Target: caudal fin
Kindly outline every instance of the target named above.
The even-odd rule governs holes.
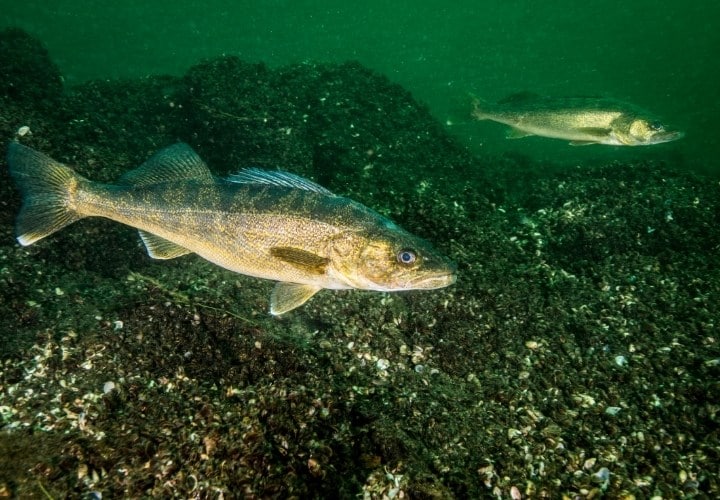
[[[7,161],[10,173],[21,193],[23,203],[16,220],[17,241],[24,246],[30,245],[43,238],[84,217],[72,209],[72,199],[80,182],[85,181],[83,177],[77,174],[70,168],[39,152],[15,142],[10,142],[8,149]]]
[[[488,119],[489,115],[486,111],[487,103],[481,99],[472,94],[469,95],[471,106],[471,115],[474,119],[479,120],[484,120]]]

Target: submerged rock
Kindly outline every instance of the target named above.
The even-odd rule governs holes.
[[[20,29],[13,27],[0,31],[0,98],[33,105],[34,107],[53,104],[61,96],[63,89],[62,79],[58,68],[50,58],[47,50],[40,41]]]
[[[7,90],[0,111],[0,131],[10,138],[20,126],[30,126],[23,142],[74,166],[91,178],[113,180],[160,147],[181,139],[194,145],[218,175],[250,164],[291,169],[385,213],[448,252],[460,264],[458,283],[439,292],[389,295],[345,292],[323,294],[281,321],[266,315],[270,283],[230,273],[190,256],[154,263],[141,251],[136,231],[102,221],[84,221],[28,249],[15,244],[12,224],[20,201],[3,168],[0,175],[0,496],[105,497],[227,496],[320,498],[387,497],[437,498],[630,496],[717,496],[719,368],[720,269],[715,258],[720,245],[718,185],[674,166],[650,162],[618,163],[594,167],[539,164],[528,157],[476,158],[468,154],[405,89],[359,64],[300,64],[274,69],[233,58],[219,58],[195,66],[183,77],[153,77],[133,81],[89,82],[66,89],[52,83],[40,93],[58,104],[51,111],[37,100]],[[7,30],[1,40],[12,39],[11,65],[0,70],[14,76],[57,74],[52,63],[26,71],[21,46],[40,47],[25,35]]]

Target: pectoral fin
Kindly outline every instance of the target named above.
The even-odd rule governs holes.
[[[322,288],[316,286],[283,282],[278,282],[275,286],[271,294],[270,303],[270,313],[273,315],[280,315],[285,313],[300,306],[310,299],[310,298]]]
[[[191,251],[165,239],[150,233],[140,230],[139,233],[142,240],[150,257],[156,259],[170,259],[191,253]]]
[[[325,274],[329,259],[301,249],[290,247],[273,247],[269,250],[271,255],[297,268],[309,273],[321,275]]]
[[[602,138],[606,137],[610,135],[613,129],[598,127],[584,127],[576,130],[582,133],[593,137]]]

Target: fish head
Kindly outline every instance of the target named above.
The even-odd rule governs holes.
[[[635,116],[633,117],[628,117],[620,122],[619,127],[613,127],[613,132],[618,141],[622,144],[634,146],[639,145],[650,145],[673,141],[681,138],[684,136],[683,132],[667,128],[661,121],[653,118],[639,117]]]
[[[420,289],[433,289],[445,287],[454,283],[456,279],[456,265],[437,251],[426,241],[407,232],[383,218],[384,223],[377,227],[373,227],[346,233],[337,238],[333,245],[333,255],[331,259],[334,273],[351,288],[380,291],[396,291]]]

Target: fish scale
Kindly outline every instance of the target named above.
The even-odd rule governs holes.
[[[683,137],[683,133],[669,128],[652,114],[633,105],[616,100],[596,97],[569,97],[563,98],[545,97],[527,92],[523,92],[509,96],[494,104],[485,103],[474,97],[472,116],[478,120],[489,120],[504,124],[510,127],[507,137],[513,139],[535,136],[569,140],[571,145],[600,144],[618,146],[633,146],[650,145],[673,141]]]
[[[122,176],[116,184],[97,183],[84,178],[72,169],[14,141],[8,148],[8,163],[11,174],[23,195],[23,204],[17,219],[18,242],[29,245],[84,217],[103,217],[137,228],[150,256],[157,259],[169,259],[192,253],[231,271],[255,277],[279,281],[271,295],[271,314],[283,314],[301,305],[321,289],[360,289],[382,291],[442,288],[455,282],[456,266],[424,240],[405,231],[386,218],[353,200],[336,195],[319,185],[288,172],[247,169],[227,179],[216,178],[189,145],[180,143],[161,150],[140,167]]]

